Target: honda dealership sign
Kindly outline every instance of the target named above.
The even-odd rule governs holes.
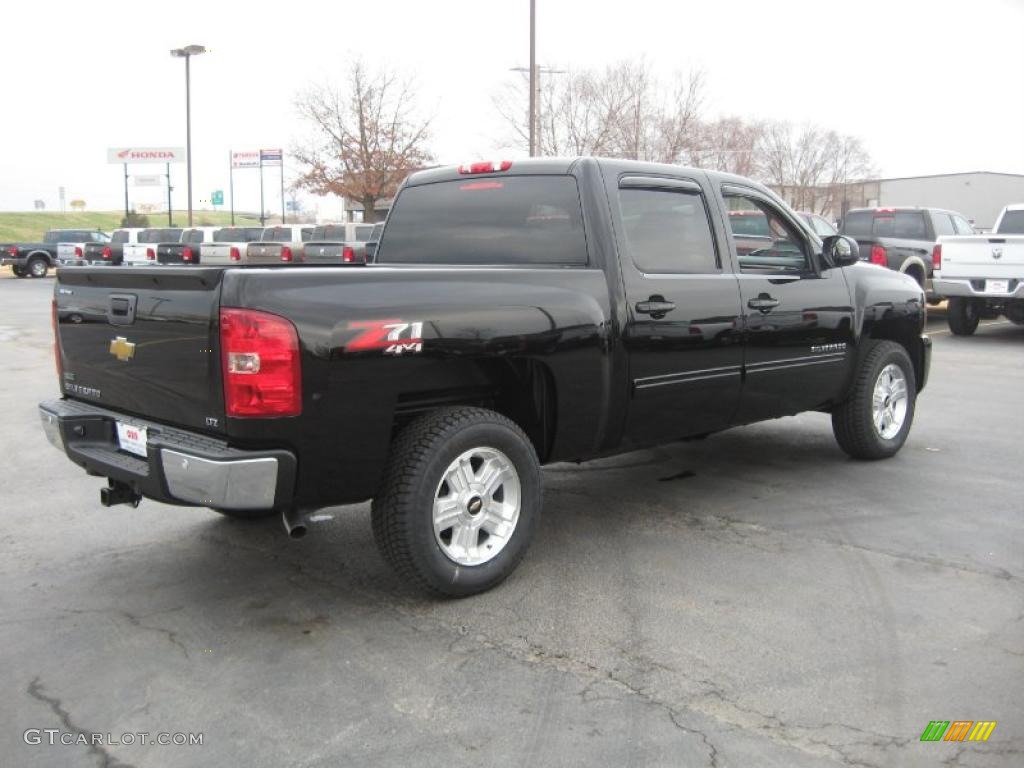
[[[186,157],[185,149],[180,147],[129,147],[125,148],[108,148],[108,163],[115,164],[140,163],[177,163],[184,162]]]

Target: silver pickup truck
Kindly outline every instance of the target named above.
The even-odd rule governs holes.
[[[367,243],[371,240],[375,225],[367,223],[342,223],[317,226],[308,242],[304,244],[303,262],[308,263],[350,263],[361,264],[367,262]]]
[[[303,258],[305,242],[311,238],[314,228],[310,226],[289,225],[270,226],[264,230],[259,241],[247,244],[247,260],[248,264],[273,265],[301,262]]]
[[[111,241],[111,236],[101,231],[83,231],[77,234],[82,238],[71,241],[60,241],[57,246],[57,259],[58,265],[63,267],[72,266],[85,266],[88,262],[85,254],[86,244],[93,243],[108,245]]]
[[[947,319],[950,329],[955,335],[972,335],[982,318],[1004,315],[1015,324],[1024,325],[1024,204],[1013,204],[1003,209],[992,232],[984,235],[940,237],[934,255],[934,293],[948,300]]]
[[[213,232],[211,241],[200,245],[200,262],[205,265],[234,265],[247,263],[247,244],[261,240],[264,227],[222,227]]]

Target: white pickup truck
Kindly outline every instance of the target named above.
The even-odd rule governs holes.
[[[126,243],[123,248],[123,254],[122,263],[127,266],[153,265],[157,264],[157,246],[162,243],[176,243],[181,241],[183,228],[164,227],[145,229],[139,232],[135,243]]]
[[[947,318],[950,329],[955,335],[972,335],[981,318],[1003,315],[1016,324],[1024,326],[1024,204],[1012,204],[1003,209],[991,233],[984,235],[940,237],[933,256],[935,293],[948,300]]]

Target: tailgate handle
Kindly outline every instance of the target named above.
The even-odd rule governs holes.
[[[120,295],[114,294],[109,297],[108,320],[111,325],[129,325],[134,323],[136,311],[137,297],[134,295]]]

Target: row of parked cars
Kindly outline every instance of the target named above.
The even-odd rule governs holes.
[[[52,266],[137,266],[159,264],[215,265],[326,264],[363,264],[371,259],[384,224],[341,223],[315,226],[305,225],[284,225],[265,227],[192,227],[121,228],[109,235],[101,231],[58,229],[48,231],[41,242],[0,244],[3,265],[10,265],[18,277],[44,277]]]

